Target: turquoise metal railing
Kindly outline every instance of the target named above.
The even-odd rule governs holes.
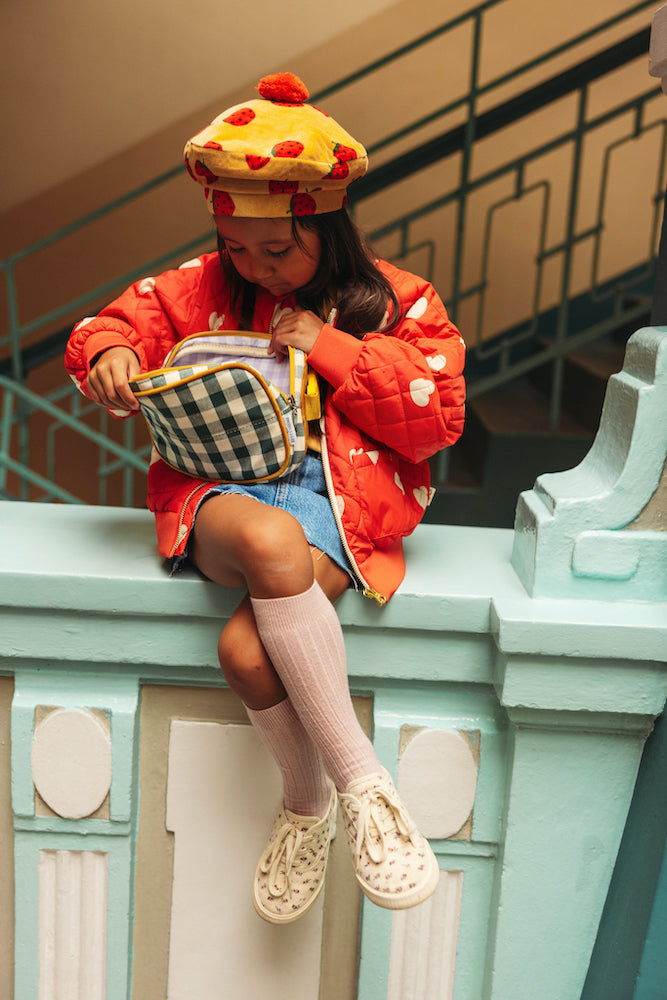
[[[33,410],[47,415],[54,419],[48,434],[53,435],[61,428],[68,428],[99,446],[101,457],[108,451],[118,459],[122,468],[128,467],[145,474],[149,465],[147,461],[124,446],[119,445],[107,435],[94,430],[76,416],[71,415],[47,399],[37,396],[18,381],[0,375],[0,387],[3,391],[2,433],[0,433],[0,476],[9,471],[18,474],[28,483],[43,490],[48,498],[71,503],[81,502],[72,493],[55,482],[55,471],[50,461],[48,477],[43,476],[12,458],[8,446],[11,437],[8,429],[11,422],[12,405],[16,402],[21,402]],[[109,462],[103,459],[99,471],[103,479],[118,469],[118,462]],[[5,480],[0,478],[0,495],[4,489]],[[49,457],[53,456],[53,448],[49,448]]]
[[[623,319],[631,321],[646,310],[646,288],[653,272],[654,244],[664,183],[665,122],[650,120],[647,110],[658,92],[654,83],[612,110],[589,113],[589,89],[606,74],[648,51],[648,28],[550,77],[549,65],[563,55],[620,26],[653,5],[644,1],[493,79],[481,81],[481,52],[485,15],[505,0],[488,0],[312,96],[315,104],[362,81],[372,82],[373,74],[464,25],[470,27],[469,86],[464,94],[369,145],[370,155],[389,151],[406,136],[458,114],[463,120],[451,130],[380,166],[355,185],[352,211],[363,214],[365,200],[430,164],[455,154],[460,159],[456,182],[389,223],[369,230],[373,243],[394,242],[393,259],[402,260],[420,250],[425,252],[427,276],[433,279],[438,261],[444,256],[451,261],[450,275],[441,291],[455,320],[472,302],[477,314],[465,327],[472,376],[469,391],[471,397],[542,364],[553,363],[552,422],[556,424],[560,410],[563,356],[570,346],[597,338]],[[91,413],[73,386],[60,386],[41,398],[24,387],[32,363],[25,339],[79,311],[174,260],[202,249],[211,242],[210,231],[184,243],[27,323],[21,321],[16,278],[17,267],[43,250],[56,245],[74,233],[173,180],[183,171],[180,165],[0,263],[7,287],[9,333],[0,339],[0,354],[5,350],[2,420],[0,427],[0,491],[6,490],[9,472],[19,479],[22,498],[35,497],[30,485],[43,491],[39,499],[70,499],[65,488],[50,480],[57,429],[65,427],[99,443],[103,458],[98,468],[100,503],[104,499],[109,476],[124,469],[123,503],[132,503],[134,472],[146,467],[147,445],[137,446],[132,421],[126,421],[122,446],[106,435],[102,416],[99,430],[90,429]],[[653,224],[642,268],[612,284],[599,282],[597,267],[604,228],[605,192],[613,151],[654,129],[662,129],[660,152],[656,159]],[[540,239],[536,254],[532,314],[518,325],[497,323],[493,340],[485,336],[484,327],[489,307],[489,258],[494,222],[503,208],[530,195],[541,196]],[[578,101],[577,124],[483,172],[474,166],[476,143],[567,94]],[[612,122],[631,117],[632,126],[605,149],[597,218],[593,225],[577,227],[577,206],[582,186],[581,161],[586,140]],[[526,181],[530,168],[539,158],[560,149],[571,149],[573,163],[567,197],[565,239],[548,242],[550,216],[556,201],[550,180]],[[598,307],[597,320],[573,336],[570,311],[573,254],[588,241],[594,248],[589,298]],[[471,203],[479,191],[500,182],[512,188],[487,207],[479,249],[479,272],[471,278],[465,274],[464,261],[471,236]],[[528,354],[525,349],[540,331],[540,296],[544,272],[556,260],[561,266],[560,290],[549,343]],[[47,446],[47,471],[40,473],[31,468],[30,417],[40,412],[54,421]],[[543,81],[493,108],[480,111],[480,103],[510,83],[517,87],[537,69],[543,71]],[[435,230],[426,238],[418,233],[421,221],[450,206],[454,208],[456,221],[451,234]],[[49,336],[47,354],[62,351],[62,336]],[[627,308],[622,300],[632,290],[637,300]]]

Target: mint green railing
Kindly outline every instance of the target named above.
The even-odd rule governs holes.
[[[623,320],[631,322],[647,310],[665,171],[665,121],[648,120],[647,110],[658,89],[648,77],[646,89],[612,110],[597,114],[589,112],[589,87],[619,66],[648,53],[649,28],[634,34],[587,59],[576,61],[578,47],[655,5],[643,2],[492,80],[480,81],[480,56],[486,13],[505,0],[487,0],[312,96],[314,104],[372,77],[377,71],[466,24],[470,24],[469,86],[465,94],[369,145],[369,155],[385,152],[414,132],[459,113],[461,124],[375,169],[354,185],[352,211],[358,210],[365,200],[430,164],[456,154],[461,158],[456,181],[435,198],[368,234],[372,242],[397,241],[399,260],[424,247],[432,270],[439,247],[440,232],[427,240],[413,235],[421,221],[449,205],[455,206],[456,220],[447,253],[452,263],[448,289],[441,290],[453,317],[472,299],[478,304],[476,328],[465,327],[469,356],[469,393],[471,397],[547,362],[552,365],[552,423],[557,424],[561,405],[563,358],[569,347],[598,338]],[[0,495],[7,492],[9,476],[18,477],[22,497],[49,500],[77,501],[64,484],[57,484],[54,454],[60,430],[75,431],[100,447],[98,502],[104,502],[109,477],[123,470],[123,503],[132,505],[135,475],[147,467],[148,445],[135,441],[135,421],[124,421],[121,444],[108,435],[106,414],[89,406],[72,385],[60,385],[43,397],[25,387],[30,369],[63,350],[64,331],[24,346],[41,329],[50,329],[73,314],[83,314],[90,304],[111,297],[131,282],[211,244],[211,233],[206,232],[30,321],[22,322],[16,274],[22,263],[110,213],[142,198],[182,173],[179,165],[96,211],[0,262],[7,289],[8,334],[0,339]],[[609,286],[596,281],[596,263],[604,222],[604,192],[612,149],[653,129],[662,130],[660,154],[655,165],[654,220],[643,267]],[[485,341],[482,336],[487,293],[490,234],[495,214],[510,200],[518,200],[536,190],[542,198],[541,240],[535,263],[533,315],[517,328],[497,331],[501,335]],[[579,107],[576,125],[489,170],[472,172],[474,144],[565,95],[576,95]],[[581,160],[585,139],[615,119],[630,115],[633,125],[605,153],[596,223],[582,230],[577,229],[576,211],[582,183]],[[525,179],[530,164],[546,152],[570,148],[573,166],[567,201],[566,238],[550,246],[547,240],[552,197],[549,181],[528,185]],[[463,265],[470,199],[482,188],[503,178],[511,179],[512,193],[489,206],[478,275],[466,284]],[[588,240],[594,247],[589,303],[595,307],[596,321],[573,334],[571,284],[573,252]],[[548,317],[548,341],[537,350],[525,351],[542,331],[538,304],[544,269],[555,259],[561,262],[560,306]],[[544,81],[481,113],[479,104],[511,81],[515,86],[540,67]],[[31,442],[31,418],[39,413],[50,421],[46,441]],[[570,51],[573,56],[572,68],[549,76],[549,64]],[[31,451],[47,449],[47,468],[39,473],[31,467]]]

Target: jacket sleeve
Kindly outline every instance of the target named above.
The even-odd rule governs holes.
[[[431,284],[394,268],[391,277],[398,295],[402,319],[389,334],[373,333],[359,340],[325,325],[308,357],[310,363],[333,387],[332,403],[364,433],[388,446],[410,461],[422,461],[457,440],[463,430],[465,394],[463,374],[465,347],[457,329],[449,320],[444,306]]]
[[[218,281],[216,263],[208,258],[198,258],[177,270],[169,271],[156,278],[148,277],[134,284],[96,316],[84,319],[75,326],[67,345],[65,355],[65,368],[82,392],[87,395],[86,380],[96,356],[111,347],[120,346],[130,347],[137,355],[142,372],[161,367],[168,352],[179,339],[202,323],[206,329],[210,326],[206,303],[211,301],[208,287]]]

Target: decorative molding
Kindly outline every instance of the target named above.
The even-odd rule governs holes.
[[[429,900],[412,909],[394,914],[392,924],[391,948],[387,1000],[451,1000],[453,993],[464,875],[462,871],[441,871],[438,889]]]
[[[517,506],[512,564],[531,597],[578,598],[609,601],[634,600],[657,602],[667,600],[667,531],[629,529],[657,492],[667,453],[667,329],[652,327],[637,331],[628,341],[623,371],[609,378],[600,426],[591,450],[575,469],[539,476],[532,491],[522,492]]]
[[[470,821],[475,797],[479,752],[479,733],[465,735],[453,730],[425,728],[415,731],[402,750],[398,770],[398,787],[406,807],[422,833],[431,839],[446,839],[459,835],[459,839],[470,839],[471,833]],[[472,739],[476,742],[477,758],[471,746]]]
[[[103,852],[41,850],[39,867],[39,1000],[106,1000],[106,969],[108,856]]]
[[[110,736],[100,720],[90,711],[79,708],[53,710],[36,726],[31,749],[31,762],[33,782],[38,793],[50,809],[63,818],[78,819],[89,816],[101,806],[110,791],[112,772]]]

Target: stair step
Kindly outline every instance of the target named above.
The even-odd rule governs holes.
[[[597,431],[609,377],[622,369],[627,339],[634,330],[627,327],[580,347],[569,351],[564,358],[562,411],[587,431]],[[531,375],[532,382],[546,394],[550,392],[552,366],[546,365],[534,370]]]
[[[542,473],[563,471],[578,465],[592,445],[594,432],[570,414],[564,412],[556,430],[550,427],[547,398],[527,376],[474,398],[468,404],[466,425],[460,440],[448,452],[446,481],[438,481],[435,476],[436,496],[426,515],[427,523],[471,524],[488,527],[512,527],[518,493],[532,488],[537,477]]]
[[[566,356],[566,361],[588,373],[592,377],[606,383],[611,375],[620,371],[623,366],[627,340],[620,341],[616,339],[606,338],[594,342],[581,348],[569,352]]]
[[[567,412],[563,412],[556,428],[550,427],[548,398],[529,378],[525,377],[513,381],[472,399],[468,405],[468,415],[477,419],[487,432],[494,434],[540,436],[557,434],[571,436],[588,436],[591,430]]]

